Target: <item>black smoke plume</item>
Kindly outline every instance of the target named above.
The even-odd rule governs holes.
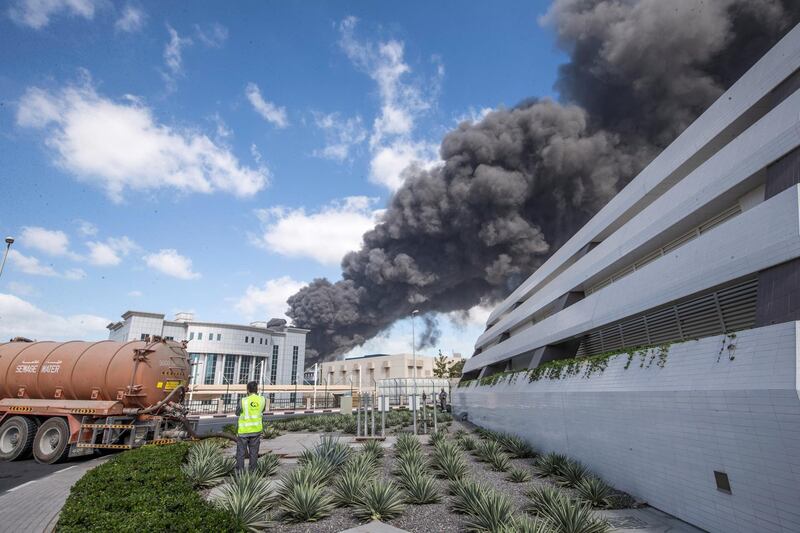
[[[431,170],[408,167],[404,186],[395,193],[381,222],[364,236],[363,248],[343,258],[341,282],[317,279],[288,299],[289,315],[297,325],[311,329],[308,359],[333,358],[370,339],[416,309],[429,316],[420,344],[435,342],[437,334],[429,313],[465,310],[477,304],[496,302],[514,289],[715,100],[800,19],[800,2],[793,0],[556,0],[543,21],[556,31],[559,46],[569,53],[571,60],[561,67],[557,84],[562,101],[531,99],[513,108],[496,110],[477,123],[464,123],[444,137],[440,151],[442,166]]]

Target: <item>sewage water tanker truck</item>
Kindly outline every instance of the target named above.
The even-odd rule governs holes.
[[[0,345],[0,460],[16,460],[33,456],[39,463],[54,463],[70,457],[92,454],[98,451],[131,449],[147,444],[168,444],[185,435],[183,423],[185,413],[180,405],[191,367],[183,344],[156,338],[124,343],[111,341],[89,342],[42,342],[14,341]]]

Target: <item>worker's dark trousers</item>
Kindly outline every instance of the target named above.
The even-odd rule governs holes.
[[[236,467],[237,472],[243,471],[244,469],[245,454],[247,449],[249,456],[249,471],[255,471],[257,463],[261,437],[260,434],[249,436],[237,436]]]

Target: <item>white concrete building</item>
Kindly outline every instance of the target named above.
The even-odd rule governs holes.
[[[287,385],[302,384],[307,330],[285,325],[284,321],[254,322],[249,325],[241,325],[196,321],[192,313],[178,313],[173,321],[165,320],[164,314],[128,311],[121,316],[123,320],[108,325],[110,340],[121,341],[139,340],[151,336],[157,336],[178,341],[187,341],[187,349],[192,360],[192,384],[243,384],[253,380],[263,385]],[[279,397],[294,402],[294,393],[278,394]],[[274,404],[276,394],[272,393],[270,397]],[[236,400],[230,397],[223,400]]]
[[[454,394],[454,410],[483,427],[520,434],[541,451],[558,451],[578,459],[615,486],[694,525],[713,532],[800,532],[800,282],[800,30],[798,26],[768,53],[493,312]]]
[[[369,391],[374,390],[377,382],[384,379],[414,378],[414,358],[412,354],[372,354],[340,360],[323,362],[319,364],[318,377],[318,383],[323,384],[336,385],[351,384],[355,390]],[[417,355],[416,360],[417,372],[416,377],[420,379],[434,378],[435,357]],[[447,357],[448,366],[462,359],[460,355],[455,353],[453,357]]]

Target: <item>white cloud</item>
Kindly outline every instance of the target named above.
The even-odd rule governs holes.
[[[192,270],[192,259],[181,255],[174,249],[163,249],[155,253],[149,254],[144,257],[146,264],[151,268],[166,275],[180,279],[188,280],[200,278],[202,276]]]
[[[25,255],[16,250],[11,250],[8,255],[8,259],[13,267],[25,274],[50,277],[61,277],[66,279],[75,280],[81,279],[85,277],[85,272],[78,268],[70,269],[64,272],[59,272],[51,265],[41,263],[38,258]]]
[[[358,19],[349,16],[339,24],[340,38],[339,44],[353,64],[372,78],[377,83],[380,100],[380,113],[374,120],[369,142],[373,158],[370,175],[372,181],[394,191],[404,182],[403,170],[412,163],[420,167],[428,167],[436,163],[438,159],[436,150],[430,148],[432,143],[416,140],[414,134],[418,119],[435,104],[444,70],[437,57],[433,59],[436,65],[436,76],[426,85],[419,80],[411,79],[412,70],[404,58],[404,43],[396,40],[381,42],[358,41],[354,34]]]
[[[38,295],[38,291],[31,285],[21,282],[12,281],[7,284],[7,289],[12,293],[18,296],[24,297],[28,297]]]
[[[297,281],[287,276],[283,277],[266,281],[262,286],[251,285],[247,287],[245,294],[236,301],[235,307],[247,320],[278,318],[284,318],[291,321],[285,314],[288,307],[286,300],[307,284]]]
[[[127,294],[129,297],[136,298],[140,297],[144,294],[140,291],[138,290],[134,290],[127,293]]]
[[[87,221],[78,219],[76,222],[78,226],[78,231],[84,236],[88,237],[96,235],[98,232],[97,226]]]
[[[477,123],[481,121],[490,113],[496,109],[494,108],[487,107],[477,110],[471,106],[466,112],[460,115],[455,118],[456,125],[463,123],[461,122]]]
[[[40,227],[27,227],[23,227],[19,243],[25,247],[32,248],[53,256],[67,256],[76,257],[69,251],[69,238],[63,231],[57,230],[50,230]]]
[[[93,18],[99,2],[92,0],[18,0],[9,7],[8,13],[11,19],[18,24],[36,29],[40,29],[48,25],[51,17],[63,12],[72,16],[79,16],[89,20]]]
[[[461,328],[470,327],[478,327],[485,328],[488,319],[494,307],[488,304],[478,304],[467,310],[461,311],[456,311],[446,314],[454,325]]]
[[[144,11],[131,5],[125,5],[120,16],[115,23],[115,29],[122,32],[133,33],[142,29],[146,20],[146,15]]]
[[[198,25],[195,25],[195,33],[199,41],[205,45],[212,48],[220,48],[228,38],[229,33],[227,28],[217,23],[213,23],[205,29]]]
[[[16,296],[0,293],[0,338],[12,338],[18,336],[44,340],[69,340],[78,339],[85,340],[102,339],[107,337],[106,325],[111,321],[105,318],[88,314],[82,314],[63,316],[49,313]]]
[[[263,118],[274,125],[279,128],[284,128],[288,126],[287,114],[285,108],[277,106],[271,102],[263,100],[259,87],[254,83],[248,83],[245,89],[245,93],[248,99],[255,110]]]
[[[343,161],[349,158],[352,150],[358,145],[364,142],[367,137],[367,132],[362,124],[362,120],[360,116],[344,119],[337,113],[324,114],[314,113],[315,125],[325,133],[326,143],[324,149],[314,151],[316,156],[339,161]]]
[[[79,180],[100,185],[114,202],[122,201],[125,189],[143,191],[171,188],[187,192],[211,193],[221,191],[244,197],[252,196],[267,185],[268,174],[265,168],[253,169],[243,166],[228,148],[216,144],[205,135],[196,131],[179,131],[156,121],[151,111],[131,96],[123,104],[99,96],[88,82],[82,86],[70,86],[58,92],[50,92],[34,87],[28,89],[21,99],[17,114],[17,123],[21,126],[46,130],[46,142],[56,155],[56,163],[77,176]]]
[[[171,26],[167,24],[167,30],[169,34],[170,38],[165,46],[163,54],[164,60],[173,77],[180,75],[183,71],[182,58],[182,52],[184,47],[190,46],[192,42],[191,38],[185,37],[181,37],[175,29]]]
[[[122,260],[121,256],[126,256],[132,251],[138,249],[136,243],[126,236],[119,238],[108,238],[105,242],[95,241],[90,241],[86,243],[90,250],[88,260],[92,264],[96,266],[114,266],[119,264]]]
[[[259,210],[257,214],[262,222],[262,234],[252,239],[255,244],[268,250],[292,257],[307,257],[324,264],[338,264],[346,253],[360,248],[363,234],[375,226],[383,210],[372,210],[376,199],[356,195],[324,206],[318,212],[306,213],[304,208],[293,209],[282,207]]]

